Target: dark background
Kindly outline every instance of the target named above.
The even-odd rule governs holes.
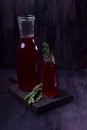
[[[0,68],[15,68],[16,66],[15,55],[19,37],[17,21],[17,15],[20,15],[33,14],[36,16],[35,31],[35,37],[37,41],[40,48],[41,50],[42,44],[44,41],[48,41],[50,44],[51,50],[54,51],[58,68],[86,68],[87,66],[87,1],[85,0],[0,0]]]

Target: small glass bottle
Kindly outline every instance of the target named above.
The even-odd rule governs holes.
[[[56,97],[58,94],[58,86],[57,77],[56,73],[57,75],[56,68],[55,59],[53,53],[50,58],[46,57],[44,57],[42,65],[42,81],[43,85],[42,90],[44,96],[51,97]]]
[[[17,67],[17,73],[19,88],[26,91],[31,91],[35,85],[39,84],[40,82],[40,55],[37,45],[35,41],[34,32],[34,24],[35,16],[31,15],[29,15],[25,17],[20,17],[19,15],[18,20],[18,22],[20,35],[20,39],[19,43],[17,47],[16,53]]]

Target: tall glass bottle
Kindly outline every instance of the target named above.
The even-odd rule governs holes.
[[[17,47],[16,53],[17,67],[17,72],[19,88],[23,90],[30,91],[31,91],[34,86],[40,83],[40,55],[37,45],[35,41],[34,34],[34,25],[35,17],[33,15],[29,15],[25,17],[20,17],[19,15],[18,20],[18,22],[20,35],[20,39],[19,43]]]

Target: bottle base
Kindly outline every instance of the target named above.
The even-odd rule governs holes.
[[[43,92],[43,96],[47,97],[54,98],[58,96],[58,92]]]

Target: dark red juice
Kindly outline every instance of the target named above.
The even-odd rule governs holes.
[[[40,83],[40,57],[38,48],[35,42],[34,37],[29,37],[27,38],[20,38],[20,41],[18,46],[17,47],[16,53],[17,65],[17,70],[18,80],[19,88],[23,90],[30,91],[31,91],[33,87],[36,87],[34,86]]]
[[[56,73],[56,64],[55,64],[52,62],[43,62],[42,71],[42,79],[43,85],[42,92],[43,90],[43,95],[50,97],[54,97],[58,95],[58,87]]]

